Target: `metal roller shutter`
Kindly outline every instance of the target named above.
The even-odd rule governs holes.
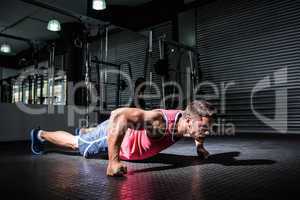
[[[218,0],[197,9],[196,30],[197,47],[199,51],[201,64],[200,65],[203,76],[203,81],[212,81],[221,93],[221,83],[228,83],[234,80],[234,85],[229,86],[226,91],[225,120],[224,124],[233,123],[237,133],[246,132],[268,133],[272,132],[281,133],[300,133],[300,6],[298,1],[280,0]],[[218,97],[210,100],[221,108],[221,103],[225,98]],[[201,92],[206,95],[212,91],[211,87],[203,87]],[[287,105],[287,117],[285,120],[285,109]],[[251,93],[253,103],[251,108]],[[287,98],[284,96],[287,91]]]

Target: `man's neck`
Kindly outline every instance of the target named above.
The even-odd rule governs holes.
[[[175,123],[176,123],[175,126],[174,135],[178,137],[182,137],[183,135],[184,134],[180,133],[179,128],[181,126],[183,118],[182,119],[182,115],[181,113],[179,117],[178,115],[178,118]]]

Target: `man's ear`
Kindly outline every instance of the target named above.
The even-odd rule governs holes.
[[[191,128],[191,123],[190,125],[191,121],[192,121],[190,116],[188,116],[184,119],[186,120],[186,125],[187,123],[188,128]]]
[[[199,121],[203,121],[203,116],[199,116],[198,120],[199,118]]]
[[[185,118],[185,119],[188,124],[191,120],[191,116],[190,115],[186,115]]]

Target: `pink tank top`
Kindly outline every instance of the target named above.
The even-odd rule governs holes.
[[[121,160],[139,160],[146,159],[153,156],[157,154],[166,148],[177,142],[179,138],[173,137],[173,132],[177,120],[180,115],[181,111],[179,110],[166,110],[158,109],[163,113],[166,124],[166,130],[165,134],[162,138],[156,139],[150,138],[146,133],[145,129],[136,130],[132,129],[128,129],[124,137],[123,141],[121,145],[120,153],[119,155]]]

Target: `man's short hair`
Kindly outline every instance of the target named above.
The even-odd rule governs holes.
[[[184,116],[199,116],[208,117],[212,117],[214,118],[217,112],[216,108],[210,103],[205,100],[194,100],[187,105],[185,110],[184,111]]]

